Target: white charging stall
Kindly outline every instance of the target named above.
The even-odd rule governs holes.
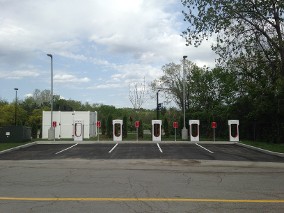
[[[113,120],[113,141],[122,141],[122,129],[123,121],[121,120]]]
[[[84,135],[84,121],[82,120],[74,120],[74,141],[83,141]]]
[[[162,123],[162,121],[160,120],[152,120],[152,141],[161,141],[162,127],[161,129]]]
[[[238,142],[239,140],[239,120],[228,120],[229,130],[229,136],[230,142]]]
[[[200,121],[198,120],[189,120],[190,132],[190,141],[199,141],[199,129]]]

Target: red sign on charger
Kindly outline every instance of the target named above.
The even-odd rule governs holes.
[[[97,127],[100,128],[101,126],[101,122],[99,121],[97,121]]]
[[[178,127],[178,122],[173,122],[173,128],[177,129]]]
[[[211,125],[211,126],[213,129],[217,128],[217,123],[216,122],[212,122]]]
[[[57,126],[57,122],[55,121],[54,122],[53,120],[52,125],[54,128]]]
[[[140,124],[140,122],[139,121],[135,121],[135,127],[138,128],[139,128]]]

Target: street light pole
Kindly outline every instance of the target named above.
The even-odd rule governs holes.
[[[50,140],[54,139],[55,141],[55,129],[53,127],[53,58],[52,54],[47,54],[47,57],[48,55],[51,59],[51,124],[49,138]]]
[[[157,93],[157,120],[159,120],[159,91],[161,90],[158,90]]]
[[[183,140],[187,140],[188,138],[188,133],[186,128],[185,117],[185,76],[186,78],[185,71],[185,61],[187,57],[188,56],[183,56],[183,122],[182,137]]]
[[[16,92],[15,106],[15,126],[17,126],[17,94],[18,88],[14,88],[14,89]]]

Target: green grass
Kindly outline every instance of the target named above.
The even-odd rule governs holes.
[[[0,151],[1,151],[15,147],[26,144],[26,143],[30,143],[28,142],[24,143],[0,143]]]
[[[241,143],[256,147],[271,151],[275,152],[284,153],[284,144],[278,144],[265,142],[261,142],[247,141],[241,141]]]

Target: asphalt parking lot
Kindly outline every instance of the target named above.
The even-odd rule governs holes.
[[[239,161],[266,162],[284,162],[284,157],[272,155],[272,154],[262,152],[235,144],[230,143],[230,144],[223,143],[219,144],[207,143],[166,143],[160,142],[162,143],[104,143],[78,144],[80,143],[72,144],[37,144],[0,154],[0,160],[37,160],[60,159],[182,159],[205,160]]]

